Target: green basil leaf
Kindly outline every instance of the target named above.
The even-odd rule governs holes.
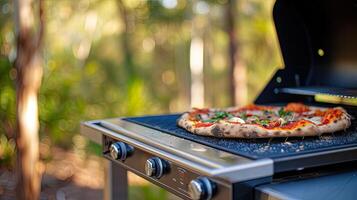
[[[288,116],[292,114],[292,112],[288,111],[286,111],[282,108],[280,108],[278,112],[279,116],[282,117]]]
[[[202,120],[202,122],[206,122],[213,123],[219,120],[215,119],[208,119],[206,120]]]
[[[241,118],[244,120],[248,120],[246,119],[248,118],[246,113],[245,112],[241,114],[240,117]]]
[[[270,121],[266,119],[262,119],[264,120],[259,120],[259,124],[264,125],[268,125]]]

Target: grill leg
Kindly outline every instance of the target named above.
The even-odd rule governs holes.
[[[107,200],[127,200],[128,198],[128,187],[127,170],[114,162],[107,160],[105,160],[106,164],[105,180],[104,195],[104,199]]]

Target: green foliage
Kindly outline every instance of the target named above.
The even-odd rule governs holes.
[[[2,12],[0,16],[0,72],[0,136],[1,138],[3,133],[10,137],[13,133],[15,121],[15,86],[13,82],[16,72],[12,69],[11,64],[9,58],[13,57],[13,51],[10,44],[14,41],[14,36],[12,32],[12,28],[13,28],[11,19],[11,4],[10,4],[3,0],[1,0],[0,3]]]
[[[15,153],[15,145],[13,140],[8,140],[5,135],[0,135],[0,167],[11,168],[15,167],[14,166],[14,161],[13,157]]]
[[[154,185],[144,185],[140,186],[130,186],[129,189],[129,199],[135,200],[140,199],[151,200],[164,199],[168,199],[168,194],[165,190]]]
[[[282,61],[276,36],[274,24],[273,26],[272,12],[274,0],[261,1],[257,0],[242,0],[238,6],[240,11],[238,14],[239,27],[241,27],[239,33],[240,39],[240,43],[242,50],[244,62],[248,70],[248,91],[249,99],[251,102],[264,87],[278,67],[282,67]]]
[[[13,139],[12,139],[15,127],[15,111],[16,113],[15,104],[15,100],[16,96],[15,89],[15,84],[12,82],[16,75],[16,71],[12,69],[12,66],[10,60],[13,56],[14,52],[11,47],[12,43],[14,40],[14,36],[12,32],[13,26],[11,19],[11,5],[5,1],[1,0],[0,3],[1,12],[0,17],[0,85],[0,167],[11,168],[14,166],[15,144]]]
[[[74,145],[73,136],[79,133],[79,122],[84,120],[122,116],[174,112],[183,111],[189,109],[189,93],[190,85],[189,54],[193,19],[195,18],[198,31],[202,33],[205,51],[204,62],[204,77],[206,106],[222,107],[229,106],[228,72],[228,37],[225,26],[226,20],[225,11],[228,1],[222,0],[192,1],[178,0],[173,8],[164,7],[163,1],[137,1],[125,0],[119,1],[81,0],[79,1],[45,1],[46,21],[46,31],[43,51],[44,63],[44,75],[39,97],[40,122],[41,126],[40,134],[41,138],[49,137],[52,143],[69,149]],[[248,71],[248,82],[249,96],[250,102],[262,88],[280,63],[271,15],[273,1],[243,0],[237,2],[237,37],[242,60]],[[11,1],[0,0],[0,32],[0,134],[6,134],[8,138],[13,137],[15,122],[15,85],[16,71],[12,67],[15,49],[15,41]]]

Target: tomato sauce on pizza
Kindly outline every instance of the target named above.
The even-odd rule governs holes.
[[[342,107],[328,108],[307,106],[301,103],[290,103],[284,106],[262,106],[253,104],[238,108],[214,109],[202,108],[204,109],[194,108],[188,112],[182,115],[178,121],[178,125],[193,133],[203,135],[219,137],[257,138],[262,137],[277,137],[300,136],[311,136],[343,130],[349,127],[351,123],[351,117]]]

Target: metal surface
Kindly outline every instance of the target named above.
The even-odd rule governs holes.
[[[303,200],[301,199],[297,199],[290,196],[287,196],[286,194],[275,191],[269,188],[265,188],[261,190],[259,189],[255,191],[255,200]]]
[[[345,148],[331,150],[329,151],[311,153],[293,156],[289,156],[284,158],[280,158],[274,159],[274,171],[275,173],[279,172],[299,170],[304,168],[308,168],[329,165],[340,163],[347,162],[356,160],[357,156],[357,147],[343,147]]]
[[[146,159],[145,168],[145,172],[147,176],[152,177],[159,178],[163,176],[169,169],[168,169],[169,167],[166,162],[161,159],[157,157],[154,157],[147,160]]]
[[[240,182],[257,178],[271,176],[273,172],[272,160],[268,159],[264,159],[257,161],[238,156],[206,146],[138,125],[121,120],[115,119],[89,122],[82,123],[82,131],[88,131],[90,134],[83,132],[81,134],[94,136],[101,135],[102,137],[101,143],[103,147],[104,157],[111,160],[122,167],[162,187],[184,199],[190,199],[188,192],[188,186],[189,182],[202,176],[209,177],[215,184],[218,192],[213,199],[232,199],[233,192],[231,183],[236,182]],[[169,168],[169,172],[165,173],[160,179],[153,177],[147,176],[145,170],[145,163],[149,158],[158,157],[168,164]],[[109,148],[115,142],[122,142],[133,147],[132,155],[123,161],[111,159]]]
[[[357,8],[355,0],[347,0],[343,1],[335,0],[316,0],[312,1],[304,0],[298,1],[276,0],[273,11],[274,22],[286,70],[296,71],[297,73],[303,71],[307,73],[300,86],[327,86],[331,87],[356,88],[357,84],[357,45],[356,47],[357,40],[355,36],[357,33]]]
[[[85,122],[81,122],[80,129],[80,133],[87,138],[93,142],[97,144],[102,145],[102,134],[98,134],[98,132],[97,130],[92,128],[91,124],[95,124],[99,123],[100,120],[92,120],[94,121]]]
[[[193,200],[201,200],[203,196],[204,191],[202,183],[200,183],[200,181],[196,179],[194,180],[192,180],[189,184],[188,188],[188,192],[190,196]]]
[[[145,172],[147,176],[151,177],[155,176],[156,172],[156,166],[155,161],[151,158],[147,160],[145,164]]]
[[[122,156],[120,155],[121,153],[120,147],[121,148],[118,143],[113,143],[112,145],[111,143],[110,150],[110,154],[112,158],[116,160],[120,158]]]
[[[188,189],[188,185],[190,181],[198,178],[201,174],[197,172],[180,165],[175,162],[169,160],[165,160],[165,162],[170,168],[170,170],[163,174],[163,176],[159,178],[147,176],[146,174],[144,165],[145,161],[153,157],[157,158],[158,155],[155,155],[139,147],[135,147],[133,154],[124,161],[118,160],[113,160],[110,155],[108,151],[107,151],[112,143],[120,141],[123,142],[119,139],[115,139],[104,135],[103,140],[103,152],[108,152],[104,153],[104,157],[114,162],[119,166],[138,175],[147,180],[162,187],[176,195],[184,199],[190,199]],[[215,184],[217,189],[219,192],[215,195],[213,199],[218,199],[222,200],[227,199],[232,199],[233,192],[231,183],[227,181],[223,180],[218,177],[209,177]],[[160,159],[164,160],[165,159],[161,157]]]
[[[105,173],[105,186],[103,191],[104,195],[104,200],[124,200],[128,199],[128,187],[127,170],[114,162],[113,162],[109,160],[104,160],[105,165],[106,167],[105,169],[107,173]]]
[[[154,165],[156,165],[156,169],[155,178],[161,178],[164,174],[166,171],[165,172],[166,167],[164,161],[161,159],[157,157],[153,157],[155,158],[152,158],[156,164]]]
[[[191,198],[195,200],[210,200],[213,196],[215,191],[214,190],[215,186],[208,178],[204,177],[200,177],[198,178],[193,180],[189,183],[188,187],[188,191],[190,195]]]
[[[256,199],[263,199],[267,200],[274,199],[304,199],[308,200],[312,199],[317,200],[354,200],[357,196],[357,192],[356,188],[357,184],[357,170],[352,171],[333,174],[311,177],[307,179],[296,179],[280,182],[274,183],[267,185],[259,186],[256,191]]]
[[[83,124],[97,130],[97,134],[104,134],[121,140],[130,145],[144,149],[153,154],[180,164],[190,169],[194,170],[211,177],[218,177],[233,182],[241,181],[273,175],[273,163],[271,159],[266,159],[252,160],[247,158],[222,151],[203,145],[167,134],[159,131],[118,119],[102,120],[100,124],[88,122]]]
[[[296,1],[280,0],[276,0],[273,10],[274,23],[276,30],[284,63],[283,69],[279,69],[263,90],[255,101],[255,103],[260,104],[292,102],[317,103],[311,95],[319,93],[332,95],[345,98],[355,98],[357,86],[357,36],[357,11],[356,0],[347,0],[343,1],[335,0],[316,0],[312,1],[304,0]],[[307,90],[302,87],[311,88]]]
[[[293,88],[279,88],[279,92],[281,93],[285,93],[303,95],[309,95],[313,96],[321,94],[327,95],[340,97],[343,98],[357,98],[357,89],[338,88],[324,87],[297,87]]]
[[[216,191],[215,190],[215,184],[211,182],[208,178],[204,177],[200,177],[199,180],[201,180],[203,184],[204,192],[204,196],[205,200],[210,200],[214,195]]]

